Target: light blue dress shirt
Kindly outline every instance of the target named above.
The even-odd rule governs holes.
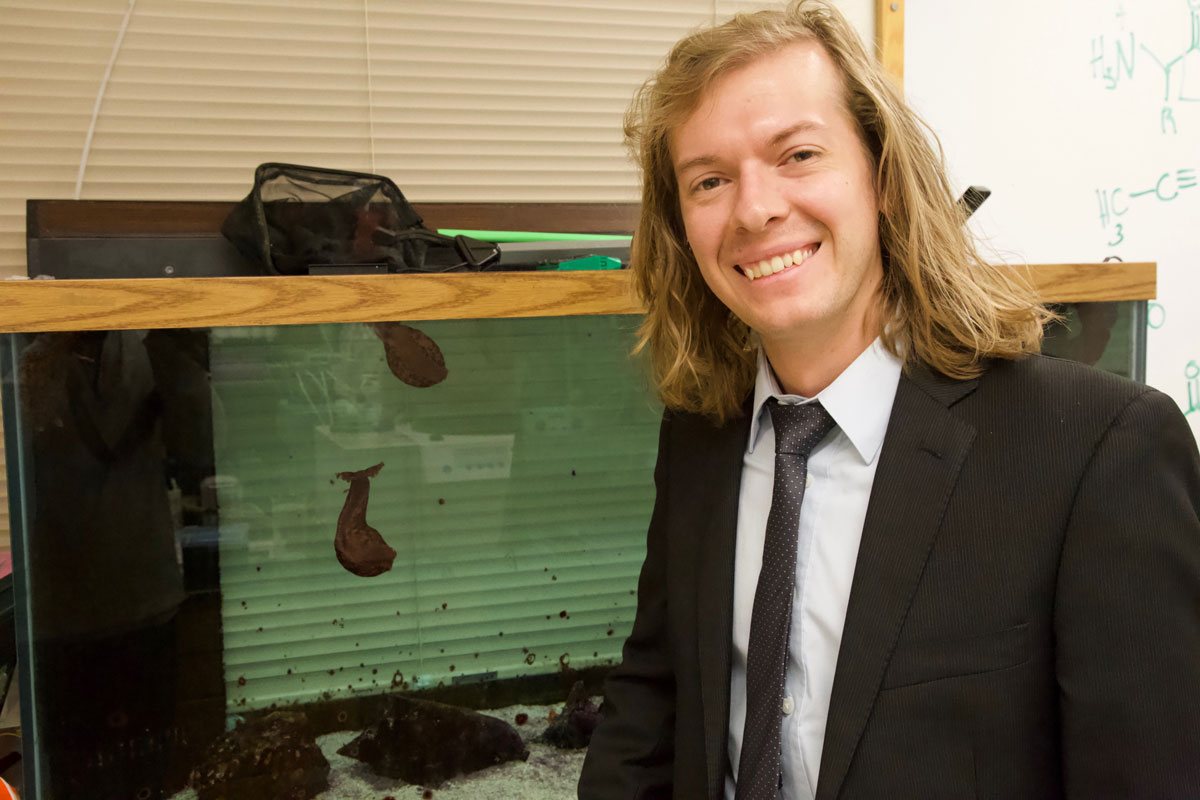
[[[901,370],[901,362],[876,340],[815,399],[783,394],[764,355],[760,352],[749,438],[744,456],[739,503],[735,564],[729,740],[730,777],[726,780],[726,799],[733,800],[746,712],[745,669],[753,601],[761,562],[774,476],[774,434],[770,416],[762,406],[771,396],[792,404],[819,400],[838,425],[810,454],[805,495],[800,515],[796,571],[781,737],[785,800],[807,800],[814,797],[837,658],[868,501]]]

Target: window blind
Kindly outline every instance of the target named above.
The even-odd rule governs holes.
[[[635,200],[636,176],[620,145],[620,118],[629,97],[680,33],[713,17],[712,3],[678,0],[661,2],[436,0],[346,2],[335,0],[218,2],[210,0],[2,0],[0,9],[0,165],[6,177],[0,203],[0,269],[12,275],[24,272],[23,203],[27,197],[73,197],[82,165],[81,198],[231,200],[246,195],[256,164],[271,160],[386,173],[415,201],[490,200]],[[99,94],[99,105],[86,158],[84,149]]]

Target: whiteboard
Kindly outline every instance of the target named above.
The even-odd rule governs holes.
[[[960,192],[972,183],[986,186],[994,192],[970,223],[992,259],[1009,263],[1099,262],[1109,256],[1158,263],[1158,297],[1148,306],[1147,382],[1176,399],[1200,439],[1200,173],[1200,0],[1008,0],[1002,3],[973,0],[913,0],[906,5],[905,94],[942,140],[954,188]]]

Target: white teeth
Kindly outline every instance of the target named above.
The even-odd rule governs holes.
[[[816,252],[817,246],[801,249],[762,261],[751,267],[743,267],[743,271],[747,278],[753,280],[780,272],[789,267],[801,264]]]

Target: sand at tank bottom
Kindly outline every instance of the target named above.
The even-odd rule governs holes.
[[[337,750],[362,731],[331,732],[316,739],[331,766],[328,790],[317,795],[315,800],[382,800],[390,795],[397,800],[419,800],[428,789],[436,800],[574,800],[578,778],[586,750],[563,750],[535,741],[546,729],[551,711],[560,711],[562,703],[546,706],[513,706],[480,712],[505,721],[518,731],[530,752],[528,760],[508,762],[452,779],[440,786],[417,786],[373,774],[365,763],[338,754]],[[196,800],[196,791],[188,789],[175,795],[171,800]],[[528,719],[522,726],[516,720],[523,713]]]

